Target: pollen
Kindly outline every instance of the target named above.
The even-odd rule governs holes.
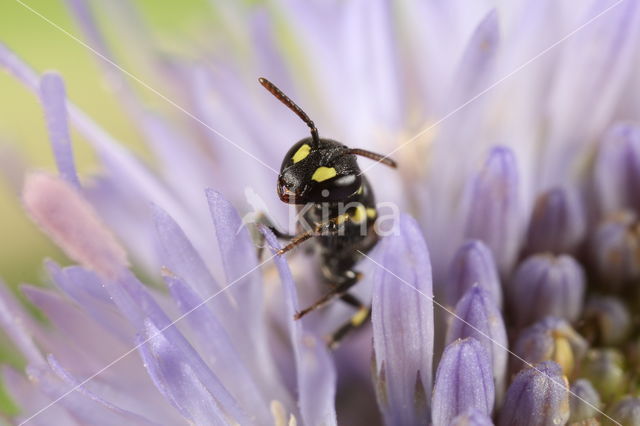
[[[293,156],[292,159],[294,164],[299,162],[303,160],[309,155],[311,147],[307,144],[303,144],[296,152]]]
[[[316,169],[311,178],[313,180],[317,182],[322,182],[336,176],[337,174],[336,169],[331,167],[325,167],[323,166]]]
[[[362,324],[367,318],[369,313],[368,309],[363,307],[359,309],[357,313],[352,316],[351,320],[351,324],[356,327]]]

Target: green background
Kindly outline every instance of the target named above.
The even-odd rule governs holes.
[[[42,110],[36,97],[5,72],[0,71],[0,186],[0,277],[13,288],[22,283],[38,284],[45,281],[42,266],[43,258],[50,257],[65,263],[67,259],[33,225],[22,211],[19,198],[21,170],[55,170],[46,132]],[[38,71],[57,70],[65,80],[68,96],[114,136],[144,158],[145,151],[135,131],[107,88],[99,71],[96,59],[88,49],[15,0],[3,0],[0,6],[0,40]],[[212,3],[205,0],[131,0],[132,4],[138,9],[155,42],[168,48],[178,46],[180,41],[195,40],[201,45],[207,41],[205,35],[215,13]],[[82,38],[81,34],[62,0],[23,0],[28,6],[73,35]],[[74,151],[81,174],[93,172],[97,167],[91,152],[84,140],[72,132]],[[12,349],[6,337],[0,334],[0,363],[9,363],[18,368],[22,361]],[[109,22],[103,9],[94,8],[95,15],[108,36],[115,39],[118,35],[117,22]],[[13,413],[17,410],[0,390],[0,412]],[[133,70],[138,77],[145,80],[144,71]],[[147,93],[151,102],[160,102]],[[93,2],[93,6],[105,6],[99,2]],[[7,180],[6,175],[15,177]]]

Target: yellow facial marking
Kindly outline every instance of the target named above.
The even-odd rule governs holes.
[[[359,195],[363,194],[364,190],[364,186],[361,185],[358,190],[357,193]]]
[[[322,166],[316,169],[311,178],[313,180],[317,182],[322,182],[336,176],[337,174],[335,168]]]
[[[366,308],[360,308],[357,313],[352,316],[351,320],[351,324],[356,327],[362,324],[366,319],[368,315],[368,309]]]
[[[307,144],[303,144],[296,152],[293,156],[292,159],[294,164],[298,162],[303,160],[309,155],[311,147]]]
[[[366,211],[367,217],[371,219],[375,218],[377,216],[377,212],[376,209],[372,208],[367,208]]]
[[[367,216],[367,212],[364,206],[360,205],[358,205],[355,210],[353,214],[351,216],[351,220],[355,223],[361,223],[365,220]]]

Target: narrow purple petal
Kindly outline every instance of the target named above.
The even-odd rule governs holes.
[[[26,313],[19,302],[10,291],[4,282],[0,279],[0,325],[22,354],[29,363],[35,365],[40,365],[44,363],[44,358],[40,350],[36,345],[32,337],[34,325],[29,314]]]
[[[53,403],[53,399],[43,394],[40,389],[23,374],[18,372],[7,366],[3,366],[2,371],[3,382],[11,396],[21,409],[21,414],[14,419],[17,424],[24,422],[31,416]],[[66,408],[58,404],[54,404],[45,410],[47,415],[39,415],[29,420],[28,424],[37,426],[64,425],[79,425]]]
[[[498,426],[508,426],[516,424],[520,426],[543,426],[551,424],[565,424],[569,417],[569,396],[567,379],[563,375],[560,366],[554,362],[548,361],[522,371],[515,377],[508,389],[505,402],[500,412]]]
[[[492,83],[486,80],[493,67],[500,44],[500,31],[497,11],[493,9],[480,21],[468,42],[454,76],[448,110],[456,108],[478,94]]]
[[[0,43],[0,67],[3,68],[11,74],[27,87],[35,92],[37,91],[39,84],[39,78],[37,73],[27,65],[12,51],[8,47],[2,43]]]
[[[496,400],[500,403],[505,390],[507,374],[508,350],[508,343],[505,326],[500,312],[487,291],[477,286],[473,286],[456,305],[455,316],[451,318],[446,338],[446,344],[469,337],[473,337],[482,344],[491,361],[496,396]]]
[[[433,296],[431,270],[428,250],[418,225],[411,217],[402,214],[397,225],[400,234],[384,237],[374,255],[378,267],[374,274],[374,290],[372,306],[372,314],[375,367],[379,404],[386,422],[391,425],[418,424],[428,420],[428,410],[431,391],[434,332]]]
[[[171,274],[165,274],[164,278],[167,283],[172,295],[180,310],[184,314],[195,337],[194,341],[199,351],[215,373],[243,407],[250,407],[251,415],[258,419],[258,423],[264,423],[270,421],[269,403],[258,390],[268,388],[269,383],[261,383],[261,387],[255,382],[261,377],[253,376],[247,366],[247,355],[239,353],[236,349],[229,335],[209,306],[203,303],[203,299],[179,277]],[[274,399],[274,392],[269,392],[270,398]]]
[[[44,111],[50,138],[58,170],[63,178],[79,189],[80,185],[74,161],[68,125],[68,118],[66,104],[66,93],[64,83],[61,77],[55,73],[44,73],[40,82],[40,96]]]
[[[547,88],[549,94],[546,115],[549,119],[548,128],[549,139],[545,144],[551,148],[541,162],[545,167],[540,174],[542,176],[560,173],[561,178],[569,175],[576,160],[584,160],[590,150],[585,148],[586,144],[598,137],[615,116],[621,95],[625,89],[629,76],[633,73],[636,54],[636,42],[640,29],[640,4],[634,1],[613,3],[607,1],[596,0],[588,2],[587,13],[580,16],[574,28],[581,24],[589,23],[568,40],[562,51],[562,59],[558,64],[551,86]],[[593,93],[598,93],[598,103],[593,102]]]
[[[540,195],[536,202],[529,226],[525,251],[531,254],[550,252],[557,254],[568,253],[572,254],[584,236],[586,225],[585,211],[577,196],[565,188],[554,188]]]
[[[483,346],[475,338],[467,338],[463,340],[457,340],[446,347],[439,364],[436,376],[433,394],[432,420],[434,425],[449,425],[453,419],[467,410],[475,408],[485,415],[490,416],[494,405],[494,389],[491,362]]]
[[[465,243],[457,252],[450,266],[447,284],[443,289],[444,295],[444,303],[450,306],[454,306],[463,295],[471,288],[476,285],[486,290],[489,294],[498,308],[502,307],[502,290],[496,266],[491,252],[483,242],[476,240],[472,240]]]
[[[571,257],[566,255],[557,256],[548,253],[529,257],[516,269],[513,279],[508,288],[509,306],[516,326],[521,327],[529,325],[547,316],[554,316],[572,321],[576,321],[582,312],[586,283],[585,273],[581,265]]]
[[[97,404],[91,408],[92,414],[100,417],[100,421],[106,424],[110,422],[123,422],[127,424],[144,425],[151,425],[158,424],[142,416],[115,405],[90,390],[80,381],[61,365],[53,355],[49,355],[47,358],[50,366],[54,373],[70,387],[75,390],[68,396],[75,397],[75,392],[79,395],[83,395],[92,401]],[[87,405],[92,406],[91,402]]]
[[[204,262],[183,231],[173,218],[160,207],[152,205],[156,239],[159,250],[160,263],[168,268],[173,273],[181,277],[193,287],[201,297],[207,297],[221,289],[220,285],[215,280]],[[226,300],[228,295],[221,298]]]
[[[223,426],[228,425],[230,420],[237,421],[241,420],[230,413],[226,412],[219,404],[216,397],[210,391],[202,378],[185,359],[170,337],[165,335],[155,326],[151,320],[145,320],[145,326],[138,339],[138,347],[144,363],[156,386],[183,416],[196,424],[207,424]],[[240,423],[251,423],[245,418]]]
[[[326,346],[314,336],[305,332],[300,321],[294,321],[294,315],[298,310],[297,293],[291,273],[284,257],[277,255],[273,258],[279,273],[281,282],[286,314],[289,337],[294,351],[297,374],[298,396],[298,402],[304,424],[333,425],[337,424],[335,409],[336,375],[335,367]],[[260,228],[274,256],[280,246],[279,242],[270,230],[264,227]]]
[[[166,355],[166,359],[158,359],[159,363],[171,363],[180,360],[180,367],[187,376],[184,382],[179,381],[175,383],[176,389],[165,389],[168,394],[184,392],[183,386],[193,385],[202,388],[198,392],[209,394],[226,414],[240,423],[248,422],[246,413],[238,406],[237,401],[233,398],[182,334],[166,315],[140,282],[130,273],[126,273],[116,282],[106,281],[105,287],[122,312],[136,327],[141,336],[146,337],[154,336],[153,330],[163,330],[156,338],[155,342],[149,343],[145,348],[147,355],[154,356]],[[164,368],[164,365],[147,365],[147,369]],[[167,349],[167,353],[161,352],[163,348]],[[197,386],[192,380],[197,380]],[[164,385],[173,384],[169,382]]]
[[[500,272],[504,274],[510,271],[516,258],[520,242],[521,222],[520,224],[521,209],[518,171],[515,157],[512,151],[505,147],[497,147],[492,149],[483,167],[472,181],[465,201],[467,217],[465,236],[469,238],[479,239],[486,243],[493,253]]]

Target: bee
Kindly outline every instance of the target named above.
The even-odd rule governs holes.
[[[297,115],[309,128],[312,135],[295,143],[284,156],[277,182],[277,193],[281,201],[296,205],[299,216],[304,220],[304,227],[298,222],[298,235],[288,235],[271,227],[278,238],[291,240],[277,254],[282,255],[307,240],[313,239],[320,257],[321,273],[328,287],[326,294],[308,307],[296,313],[295,319],[299,319],[311,312],[339,298],[356,309],[356,313],[327,339],[329,346],[334,348],[349,331],[360,326],[369,318],[371,309],[348,291],[362,279],[362,274],[354,269],[361,256],[373,248],[379,239],[374,227],[378,214],[372,187],[359,168],[356,157],[361,156],[377,161],[393,168],[397,167],[396,163],[385,156],[362,149],[350,148],[337,141],[320,137],[316,126],[306,113],[278,88],[265,78],[259,78],[260,84]]]

